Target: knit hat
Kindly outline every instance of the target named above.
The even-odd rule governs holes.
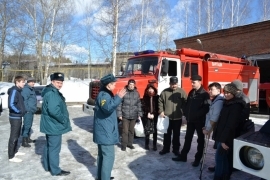
[[[234,84],[238,90],[243,91],[243,84],[240,80],[236,79],[237,80],[232,81],[232,84]]]
[[[178,83],[178,78],[174,76],[170,78],[170,82],[171,84],[175,84]]]
[[[133,79],[129,79],[128,84],[132,83],[136,84],[135,80]]]
[[[27,83],[32,82],[36,82],[36,81],[34,77],[30,77],[28,78],[27,79]]]
[[[202,79],[203,78],[199,75],[192,75],[191,78],[192,81],[197,81],[195,80],[201,81]]]
[[[230,83],[228,84],[226,84],[223,89],[223,91],[229,92],[230,93],[234,95],[235,96],[236,96],[238,92],[237,93],[237,88],[234,84]]]
[[[50,75],[50,77],[51,81],[55,80],[60,81],[64,81],[64,74],[60,72],[57,72]]]

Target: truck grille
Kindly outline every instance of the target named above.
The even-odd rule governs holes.
[[[101,84],[99,81],[93,81],[95,82],[91,82],[90,85],[90,90],[91,94],[90,95],[92,99],[96,99],[97,96],[100,90]]]
[[[269,134],[259,132],[258,130],[257,132],[253,132],[245,134],[237,138],[237,139],[248,142],[263,146],[268,147],[270,147],[270,138]]]

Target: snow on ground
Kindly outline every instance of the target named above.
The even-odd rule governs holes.
[[[24,161],[20,163],[12,163],[8,161],[7,149],[10,127],[8,119],[8,112],[6,109],[0,118],[0,135],[1,139],[0,144],[0,180],[49,180],[93,180],[96,176],[97,145],[93,143],[92,137],[93,123],[93,118],[82,112],[81,106],[68,107],[70,115],[71,124],[73,131],[63,135],[62,142],[62,147],[60,155],[60,167],[65,170],[71,171],[70,175],[63,177],[57,177],[51,176],[49,172],[45,172],[41,164],[43,149],[45,142],[45,135],[39,132],[40,114],[36,114],[34,118],[32,138],[38,141],[29,148],[20,147],[19,150],[27,154],[20,157]],[[191,163],[194,159],[197,144],[196,139],[196,133],[194,136],[192,146],[188,156],[187,162],[175,162],[171,160],[173,153],[169,153],[162,156],[158,154],[162,147],[163,134],[158,134],[158,151],[148,151],[144,150],[144,138],[136,138],[134,141],[135,150],[127,149],[126,153],[120,150],[120,144],[115,146],[116,155],[114,167],[112,173],[116,180],[192,180],[199,179],[200,167],[192,167]],[[207,172],[207,167],[214,165],[214,159],[215,151],[213,148],[213,141],[210,140],[205,162],[205,167],[203,171],[203,180],[209,180],[213,179],[214,173]],[[233,173],[231,180],[259,180],[260,178],[259,178],[240,171]],[[185,133],[185,126],[183,126],[181,131],[181,147],[183,146]],[[267,120],[256,118],[255,120],[262,123]],[[256,125],[257,130],[262,125]],[[21,142],[21,137],[19,141]]]

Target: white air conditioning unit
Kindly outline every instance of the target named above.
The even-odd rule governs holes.
[[[258,132],[253,132],[245,134],[235,139],[234,140],[233,164],[234,168],[235,168],[248,173],[265,179],[270,180],[270,135],[256,131]]]

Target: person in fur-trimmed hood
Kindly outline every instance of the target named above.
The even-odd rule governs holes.
[[[235,136],[235,130],[238,125],[239,121],[239,117],[242,111],[245,106],[245,102],[241,98],[237,96],[237,87],[231,83],[224,86],[224,95],[225,99],[222,110],[221,109],[219,120],[218,120],[215,132],[213,136],[214,139],[217,143],[217,150],[215,158],[216,165],[215,169],[215,173],[214,180],[225,180],[229,179],[233,169],[232,165],[233,155],[233,140]]]
[[[157,128],[158,108],[158,99],[159,97],[157,93],[157,89],[155,88],[153,84],[149,83],[151,84],[148,84],[145,90],[143,98],[144,105],[143,108],[144,125],[145,137],[145,149],[148,150],[149,150],[149,138],[150,134],[153,134],[153,150],[156,151],[157,149]]]

